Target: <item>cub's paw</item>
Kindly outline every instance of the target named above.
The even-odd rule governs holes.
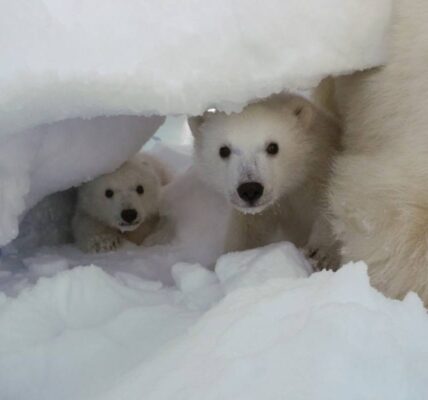
[[[90,238],[87,244],[87,251],[96,253],[113,251],[118,249],[122,245],[122,240],[121,236],[117,235],[109,234],[100,234]]]
[[[170,221],[166,219],[161,219],[161,220],[157,227],[155,232],[147,236],[144,240],[142,244],[143,246],[148,247],[171,244],[174,238],[175,232],[175,228],[174,224]]]
[[[150,247],[154,246],[170,244],[169,243],[171,240],[170,236],[167,232],[161,231],[163,232],[156,232],[152,234],[145,238],[142,244],[146,247]]]
[[[331,248],[319,247],[318,248],[309,246],[303,249],[303,253],[309,261],[312,266],[314,271],[329,270],[337,270],[340,265],[340,258],[335,248]]]

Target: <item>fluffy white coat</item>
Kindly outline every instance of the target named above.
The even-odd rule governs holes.
[[[372,284],[389,296],[401,298],[409,291],[417,291],[427,306],[428,302],[428,105],[427,101],[428,85],[427,71],[428,59],[428,3],[424,0],[396,0],[395,5],[390,54],[391,58],[387,66],[340,79],[336,82],[338,103],[345,121],[345,152],[337,161],[330,194],[330,205],[334,217],[333,224],[336,235],[343,243],[343,261],[362,260],[367,261]]]
[[[295,95],[279,95],[247,106],[241,113],[226,114],[221,112],[212,113],[208,112],[201,117],[191,118],[189,122],[195,138],[195,158],[196,166],[203,180],[224,195],[233,208],[229,222],[229,231],[225,243],[225,251],[243,250],[260,246],[280,240],[288,240],[299,246],[309,246],[309,252],[321,264],[337,263],[336,253],[337,249],[332,237],[324,211],[324,196],[333,157],[339,148],[340,130],[335,120],[303,98]],[[259,191],[255,198],[248,200],[247,185]]]
[[[104,175],[82,185],[78,190],[78,197],[75,215],[72,224],[75,241],[78,247],[85,252],[98,252],[114,250],[120,246],[125,238],[140,245],[154,230],[158,224],[160,218],[159,213],[160,193],[162,185],[167,183],[169,179],[168,173],[159,161],[147,154],[140,154],[126,162],[117,170],[112,173]],[[134,218],[130,220],[124,219],[131,209]]]

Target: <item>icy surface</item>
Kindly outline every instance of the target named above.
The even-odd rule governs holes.
[[[386,61],[385,42],[390,10],[390,0],[323,0],[321,7],[319,0],[245,0],[220,0],[213,2],[201,0],[116,1],[98,0],[19,0],[3,1],[0,21],[0,136],[39,125],[76,117],[91,118],[101,115],[119,115],[199,113],[209,106],[234,107],[249,100],[286,88],[309,87],[328,74],[336,74],[374,66]]]

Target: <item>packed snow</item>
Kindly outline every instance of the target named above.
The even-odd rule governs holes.
[[[353,399],[424,400],[428,398],[428,316],[416,294],[409,294],[404,301],[387,299],[370,286],[365,264],[361,263],[347,265],[337,272],[312,273],[310,264],[291,243],[279,243],[246,252],[221,255],[228,209],[224,199],[201,182],[191,167],[191,152],[188,146],[167,146],[152,140],[148,145],[154,153],[175,167],[176,177],[164,192],[164,203],[169,207],[177,224],[176,237],[171,244],[141,248],[130,243],[116,252],[104,254],[84,254],[67,242],[67,236],[58,233],[64,220],[53,218],[45,209],[50,207],[54,216],[70,204],[69,196],[63,194],[35,207],[23,222],[27,227],[36,224],[32,235],[22,234],[3,250],[0,266],[0,399],[27,400],[83,400],[154,399],[201,400],[271,399],[334,400]],[[176,133],[177,142],[189,140],[188,132],[179,130],[182,120],[167,123]],[[58,232],[42,240],[37,235],[45,236],[56,223]]]
[[[386,56],[386,42],[391,4],[391,0],[322,0],[291,1],[275,0],[220,0],[209,2],[202,0],[113,1],[101,0],[31,0],[3,1],[0,28],[0,135],[9,134],[38,125],[76,117],[91,118],[101,115],[132,114],[197,114],[214,105],[224,108],[236,107],[254,98],[268,95],[286,88],[300,88],[312,86],[323,76],[367,68],[384,63]]]

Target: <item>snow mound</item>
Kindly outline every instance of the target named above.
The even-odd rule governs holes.
[[[198,0],[182,0],[178,2],[168,0],[123,2],[100,0],[61,0],[20,0],[3,3],[0,21],[0,135],[9,134],[42,124],[78,117],[91,118],[99,115],[196,114],[211,106],[230,108],[254,98],[268,95],[287,87],[291,89],[312,86],[322,77],[375,66],[385,62],[385,42],[390,14],[390,0],[324,0],[321,8],[318,0],[294,1],[272,0],[220,0],[213,2]]]
[[[370,287],[365,265],[361,263],[347,265],[337,273],[323,272],[308,276],[307,263],[292,245],[280,243],[265,248],[223,256],[212,273],[201,266],[182,263],[173,267],[173,275],[179,287],[166,287],[120,271],[114,277],[93,266],[63,271],[51,278],[41,278],[34,287],[26,289],[16,298],[0,297],[0,397],[13,400],[148,399],[164,400],[237,399],[358,399],[425,400],[428,395],[428,320],[421,302],[413,293],[402,302],[387,299]]]

